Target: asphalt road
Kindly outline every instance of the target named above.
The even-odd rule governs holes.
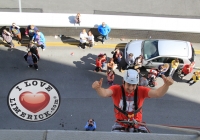
[[[107,53],[110,58],[112,49],[102,48],[87,49],[83,50],[73,46],[74,47],[49,47],[43,52],[40,50],[41,59],[39,63],[39,71],[35,71],[34,69],[27,68],[27,65],[23,58],[26,51],[26,47],[19,47],[12,51],[8,51],[6,47],[0,46],[0,58],[1,62],[0,69],[0,81],[1,89],[0,100],[1,104],[0,109],[1,110],[0,117],[0,129],[17,129],[40,130],[84,130],[84,125],[89,118],[93,118],[97,124],[97,131],[110,131],[114,121],[113,106],[111,98],[100,98],[97,94],[91,87],[92,83],[96,80],[99,80],[102,76],[104,79],[103,87],[107,87],[105,72],[97,73],[93,71],[96,57],[100,53]],[[147,99],[144,104],[143,111],[143,119],[146,123],[171,125],[190,126],[194,126],[198,127],[200,123],[199,112],[200,104],[199,83],[196,84],[190,87],[187,83],[181,81],[175,76],[175,82],[164,97],[157,99]],[[25,79],[29,79],[30,78],[39,78],[50,82],[57,88],[61,96],[61,104],[57,113],[51,118],[41,122],[30,122],[19,119],[12,114],[7,105],[7,96],[11,88],[17,83]],[[152,133],[179,133],[179,132],[149,127]],[[122,84],[122,75],[124,74],[116,70],[115,84]],[[162,85],[162,80],[158,78],[158,87]],[[197,61],[197,66],[200,66],[200,61]],[[200,56],[197,54],[197,60],[199,60]],[[185,78],[189,79],[191,75]],[[70,54],[74,52],[73,56]]]

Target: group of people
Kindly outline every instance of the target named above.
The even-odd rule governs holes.
[[[89,33],[87,34],[85,29],[83,29],[83,30],[80,34],[80,42],[79,47],[85,49],[86,43],[88,40],[88,45],[90,48],[93,47],[94,43],[94,37],[91,31],[87,32]],[[105,22],[102,22],[102,24],[98,26],[98,31],[100,35],[102,38],[102,44],[105,44],[105,40],[107,40],[109,38],[108,35],[110,33],[111,29]],[[82,20],[80,12],[79,14],[78,12],[74,19],[75,23],[74,21],[74,24],[79,24],[79,26]]]
[[[38,61],[40,58],[38,51],[38,47],[42,47],[40,48],[44,51],[46,47],[46,41],[43,33],[39,31],[37,27],[33,25],[28,25],[26,29],[25,34],[28,38],[29,36],[29,42],[27,46],[27,51],[28,51],[24,56],[25,61],[27,61],[28,65],[28,67],[34,67],[37,71],[38,69],[38,64],[37,66]],[[18,44],[22,43],[22,40],[20,28],[16,23],[12,23],[12,24],[9,29],[9,32],[7,29],[3,29],[2,35],[3,41],[4,41],[8,44],[11,49],[15,47],[15,46],[13,42],[13,37],[16,37]]]

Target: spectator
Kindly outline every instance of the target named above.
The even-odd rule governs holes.
[[[180,75],[180,77],[182,80],[185,76],[193,71],[193,68],[195,64],[195,62],[191,62],[193,63],[187,64],[184,65]]]
[[[86,43],[88,36],[85,29],[84,28],[80,34],[80,41],[79,48],[85,49]]]
[[[108,83],[109,85],[113,85],[114,78],[115,76],[115,72],[113,70],[109,70],[111,71],[107,72],[107,77]]]
[[[33,36],[32,41],[34,41],[38,46],[42,48],[43,52],[44,51],[46,47],[45,42],[46,42],[45,39],[44,35],[41,31],[40,33],[39,30],[37,30],[35,35]]]
[[[129,53],[127,58],[128,62],[127,69],[134,69],[134,66],[135,58],[133,54],[134,53],[130,53],[130,55]]]
[[[38,64],[37,66],[38,59],[36,55],[31,53],[31,51],[28,51],[28,53],[24,55],[25,62],[26,60],[29,65],[28,67],[33,67],[33,65],[35,69],[38,70]]]
[[[79,26],[81,21],[81,17],[80,13],[77,13],[76,17],[75,15],[75,24],[79,24]]]
[[[161,77],[162,73],[164,75],[167,71],[169,68],[169,64],[168,63],[164,63],[164,64],[158,66],[158,73],[157,77]]]
[[[110,58],[110,60],[107,64],[107,72],[110,72],[108,71],[113,70],[114,71],[117,67],[118,66],[114,63],[113,58]]]
[[[139,81],[139,86],[146,86],[147,87],[148,86],[148,82],[147,78],[146,78],[142,76]]]
[[[95,131],[96,129],[96,124],[94,120],[95,119],[89,119],[87,123],[86,121],[86,123],[85,127],[84,127],[86,131]]]
[[[140,69],[142,68],[143,64],[143,56],[142,55],[138,56],[135,60],[134,65],[134,69],[143,76],[146,74],[142,74]]]
[[[12,37],[11,33],[9,33],[5,28],[2,33],[2,37],[4,41],[5,40],[7,44],[8,44],[10,48],[14,48],[15,47],[12,41]]]
[[[87,39],[89,48],[92,48],[94,45],[94,37],[91,31],[89,31],[88,34],[88,38]]]
[[[175,72],[179,65],[179,61],[178,58],[175,58],[175,60],[172,60],[171,65],[171,67],[169,75],[171,77],[173,77],[174,72]]]
[[[105,38],[107,41],[108,37],[108,33],[109,34],[111,30],[109,26],[104,23],[106,22],[103,22],[101,26],[100,24],[98,27],[98,32],[101,34],[102,38],[102,44],[104,44]]]
[[[191,79],[186,82],[189,83],[190,83],[190,86],[197,82],[199,79],[200,81],[200,71],[196,71],[196,73],[195,71]],[[190,82],[190,81],[194,81],[191,83]]]
[[[29,38],[31,41],[34,35],[35,35],[38,30],[38,28],[36,26],[32,25],[28,25],[28,26],[25,32],[26,36],[29,37]]]
[[[102,56],[98,56],[96,60],[96,67],[94,71],[98,72],[102,70],[102,66],[101,61]]]
[[[38,54],[38,49],[36,45],[34,43],[30,42],[27,47],[27,50],[30,51],[31,51],[31,53],[36,55],[38,57],[38,61],[40,59],[39,52]]]
[[[113,55],[113,59],[115,64],[119,64],[121,61],[123,54],[122,50],[121,52],[117,47],[114,52],[111,53],[115,53]]]
[[[105,52],[102,56],[101,60],[102,66],[103,69],[106,65],[107,61],[107,56]]]
[[[22,38],[21,37],[20,27],[18,26],[14,23],[13,22],[11,27],[10,25],[10,33],[12,33],[16,38],[17,36],[18,44],[21,43]]]

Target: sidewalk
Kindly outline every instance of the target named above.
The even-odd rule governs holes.
[[[79,43],[79,37],[77,36],[68,37],[64,36],[60,37],[61,36],[45,36],[46,40],[46,46],[56,47],[60,46],[65,47],[77,47]],[[140,39],[136,39],[120,38],[110,38],[110,39],[105,41],[105,44],[101,44],[103,43],[100,40],[96,41],[95,40],[95,44],[94,48],[113,48],[113,49],[117,47],[120,48],[124,48],[127,43],[131,40],[138,40]],[[17,41],[13,40],[13,44],[14,43],[16,47],[19,46],[26,46],[28,44],[29,40],[28,38],[23,38],[22,44],[18,44]],[[196,54],[200,54],[200,43],[192,43]],[[0,38],[0,46],[4,46],[6,44],[1,41],[2,39],[2,38]]]

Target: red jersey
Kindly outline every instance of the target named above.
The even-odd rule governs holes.
[[[113,100],[114,105],[118,107],[122,110],[123,110],[123,102],[122,91],[120,85],[114,85],[109,87],[113,92],[112,98]],[[138,95],[137,105],[138,103],[138,108],[142,107],[143,103],[145,98],[149,98],[148,93],[150,89],[150,88],[142,86],[138,86],[137,97]],[[125,91],[127,105],[126,110],[129,115],[132,115],[132,112],[135,111],[134,100],[134,92],[130,94],[129,94],[126,92]],[[116,120],[128,120],[128,118],[123,114],[116,109],[114,109],[115,116]],[[134,119],[140,122],[142,122],[142,108],[134,117]],[[122,123],[121,125],[123,125]]]
[[[101,65],[101,59],[100,61],[97,57],[96,62],[96,67],[101,67],[102,63]]]
[[[182,70],[184,74],[188,74],[192,72],[193,68],[193,67],[188,64],[186,64],[183,68]],[[189,69],[188,70],[188,68],[189,68]]]

